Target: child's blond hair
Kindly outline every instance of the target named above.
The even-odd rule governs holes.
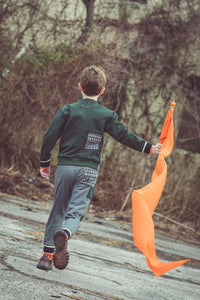
[[[102,67],[96,66],[88,66],[90,67],[86,67],[82,72],[80,82],[82,89],[85,94],[89,96],[93,96],[98,95],[105,86],[106,82],[106,76]]]

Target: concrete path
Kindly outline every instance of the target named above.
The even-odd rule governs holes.
[[[166,261],[173,261],[188,258],[192,260],[184,265],[167,273],[159,278],[155,277],[148,267],[144,255],[139,252],[133,243],[131,226],[123,223],[101,218],[89,213],[82,222],[81,228],[69,243],[70,262],[67,269],[60,271],[54,268],[48,272],[37,269],[36,266],[42,254],[42,243],[44,230],[50,208],[48,203],[22,199],[0,193],[0,299],[4,300],[61,299],[96,300],[96,299],[117,300],[121,299],[154,300],[200,300],[200,248],[196,246],[182,243],[159,235],[156,240],[156,246],[159,259]]]

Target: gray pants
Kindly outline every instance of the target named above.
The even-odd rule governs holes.
[[[53,238],[55,231],[62,229],[66,229],[70,234],[70,238],[75,233],[80,226],[80,222],[86,211],[92,196],[93,191],[95,187],[98,176],[98,171],[94,169],[88,167],[84,167],[65,165],[58,165],[55,176],[55,197],[54,202],[46,227],[44,239],[44,246],[54,246]]]

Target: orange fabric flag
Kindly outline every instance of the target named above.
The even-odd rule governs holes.
[[[154,235],[154,226],[152,218],[153,213],[157,205],[163,190],[165,184],[167,173],[167,165],[165,161],[165,158],[170,155],[173,147],[173,113],[175,102],[172,102],[170,108],[168,112],[161,132],[160,141],[162,145],[158,158],[155,169],[152,176],[152,181],[148,184],[142,188],[137,190],[133,190],[132,195],[132,220],[134,243],[139,250],[146,256],[146,260],[149,267],[151,269],[155,276],[159,277],[166,272],[181,265],[190,260],[184,260],[172,262],[165,263],[157,259],[155,246]]]

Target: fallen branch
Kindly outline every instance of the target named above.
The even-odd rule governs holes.
[[[198,232],[194,229],[193,228],[186,225],[180,223],[168,217],[162,215],[162,214],[154,212],[154,215],[161,217],[179,226],[192,231],[199,236],[200,236],[200,233]]]
[[[134,187],[138,172],[138,168],[136,172],[130,188],[123,204],[120,210],[121,212],[123,210],[127,203],[127,202],[131,195]]]
[[[81,300],[85,300],[82,298],[70,295],[69,294],[61,293],[61,295],[65,296],[72,299]]]

